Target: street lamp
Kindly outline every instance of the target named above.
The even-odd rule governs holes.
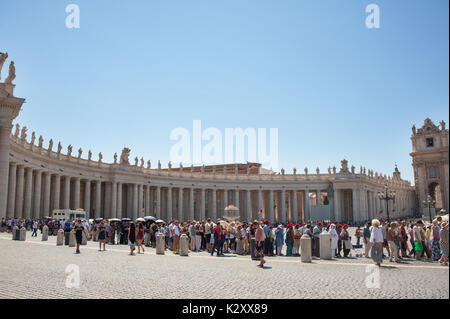
[[[423,204],[426,206],[428,206],[428,210],[430,219],[430,223],[432,222],[431,209],[431,207],[434,207],[435,201],[432,196],[428,194],[426,200],[423,200]]]
[[[377,195],[380,200],[385,200],[386,202],[386,206],[387,218],[388,222],[390,220],[389,213],[389,200],[395,200],[396,192],[388,189],[387,185],[385,185],[385,189],[384,192],[378,192],[378,194]]]

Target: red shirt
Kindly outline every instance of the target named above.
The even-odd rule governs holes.
[[[216,225],[213,230],[213,234],[217,233],[217,239],[220,240],[221,240],[221,236],[222,230],[220,226],[221,225]]]

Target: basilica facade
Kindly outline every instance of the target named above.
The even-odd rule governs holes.
[[[73,151],[71,145],[64,147],[59,143],[54,145],[53,139],[46,140],[18,124],[13,127],[12,122],[17,118],[25,100],[14,96],[15,85],[10,82],[0,83],[0,218],[22,217],[29,218],[40,218],[52,215],[53,209],[84,209],[91,218],[135,218],[150,215],[169,221],[175,219],[182,221],[222,218],[226,205],[232,204],[238,207],[241,220],[248,220],[265,218],[275,222],[314,220],[337,220],[345,222],[360,222],[374,218],[385,218],[389,212],[390,219],[414,215],[417,211],[415,190],[408,181],[402,179],[397,169],[389,176],[361,167],[348,166],[348,160],[342,160],[338,167],[329,167],[327,172],[321,172],[318,168],[311,172],[306,169],[300,174],[294,169],[292,173],[275,173],[262,169],[258,163],[245,163],[210,166],[172,168],[170,162],[165,169],[159,164],[153,169],[151,163],[136,159],[131,164],[129,159],[130,149],[124,148],[119,156],[115,154],[113,163],[104,163],[102,153],[93,155],[90,151],[84,152],[81,148]],[[395,193],[395,199],[387,203],[378,195],[388,190]],[[446,171],[448,185],[448,153],[446,166],[436,166],[437,172]],[[445,179],[440,178],[441,192],[448,191],[442,185]],[[443,205],[448,205],[448,195],[443,197]],[[422,195],[426,186],[419,186],[418,191]]]

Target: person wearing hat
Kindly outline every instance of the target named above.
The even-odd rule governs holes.
[[[313,232],[314,250],[314,256],[320,258],[320,235],[322,231],[322,228],[323,224],[320,220],[314,228],[313,227]]]
[[[440,234],[439,232],[440,238],[440,242],[441,256],[442,254],[440,261],[441,265],[446,266],[448,266],[449,245],[449,232],[448,228],[449,224],[447,221],[443,221],[441,225]]]
[[[275,236],[273,228],[273,225],[269,225],[269,228],[271,232],[270,237],[269,255],[269,256],[273,256],[276,254],[274,253],[275,247],[274,238]]]
[[[282,225],[278,225],[277,229],[275,231],[275,235],[276,255],[278,256],[282,256],[283,239],[284,235],[283,227]]]
[[[345,224],[342,229],[340,236],[343,246],[344,258],[347,258],[351,250],[352,246],[349,233],[348,230],[349,225],[347,224]]]
[[[256,266],[263,268],[263,267],[266,262],[264,259],[264,252],[265,234],[264,229],[260,227],[259,223],[256,221],[254,222],[255,234],[255,255],[259,258],[260,262],[261,263]]]
[[[295,226],[293,237],[294,235],[293,252],[292,254],[295,256],[299,256],[300,254],[300,240],[302,235],[300,231],[300,224],[297,223]]]
[[[291,223],[286,226],[288,226],[286,232],[286,246],[287,244],[286,256],[292,256],[292,250],[294,242],[294,235],[293,228],[292,230],[293,224]]]
[[[263,229],[265,237],[264,246],[264,253],[265,255],[269,255],[270,249],[270,245],[271,231],[269,227],[269,220],[266,219],[264,222],[264,226]]]
[[[342,244],[342,240],[340,235],[342,231],[342,224],[337,224],[336,231],[338,235],[337,249],[337,253],[336,257],[339,258],[341,258]]]

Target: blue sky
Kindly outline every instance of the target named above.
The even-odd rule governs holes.
[[[363,1],[307,0],[238,0],[216,1],[207,0],[133,1],[92,0],[50,1],[3,0],[0,13],[0,51],[7,51],[16,64],[16,95],[28,99],[17,121],[44,136],[46,146],[49,138],[62,142],[64,150],[68,144],[105,155],[103,161],[112,161],[112,156],[126,146],[132,149],[132,155],[167,163],[173,142],[168,139],[173,128],[184,127],[192,131],[192,120],[202,120],[202,128],[215,127],[224,132],[225,128],[279,128],[279,166],[290,172],[295,166],[301,173],[306,166],[313,172],[317,166],[323,171],[345,158],[357,168],[361,165],[390,175],[396,162],[404,178],[413,181],[410,138],[412,123],[420,127],[427,116],[436,122],[449,119],[449,39],[448,1],[382,0]],[[381,29],[367,29],[365,7],[370,3],[379,4],[381,11]],[[71,3],[79,5],[81,13],[81,29],[67,29],[65,7]],[[4,67],[2,78],[6,77],[8,60]]]

